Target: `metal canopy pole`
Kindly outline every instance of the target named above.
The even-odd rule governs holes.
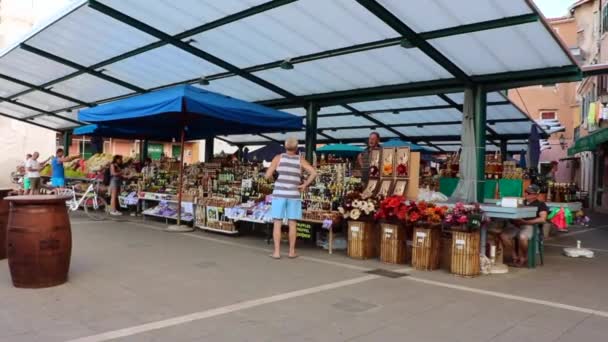
[[[140,140],[139,150],[140,162],[143,166],[143,164],[145,160],[148,156],[148,150],[149,140],[147,139],[140,139],[139,142]]]
[[[507,155],[508,151],[507,147],[508,145],[508,141],[503,139],[503,140],[500,141],[500,145],[501,161],[503,162],[507,160]]]
[[[63,134],[63,147],[65,156],[68,156],[69,154],[69,149],[71,145],[72,136],[72,132],[68,130],[65,130]]]
[[[182,206],[182,200],[184,167],[184,156],[185,136],[185,132],[187,128],[185,124],[182,124],[181,134],[180,141],[180,149],[179,170],[179,176],[177,194],[177,224],[168,226],[164,231],[171,232],[189,232],[195,230],[187,226],[181,224]]]
[[[307,104],[306,121],[305,145],[306,153],[306,159],[312,164],[314,161],[314,157],[316,150],[317,121],[318,114],[319,108],[315,103],[311,102]]]
[[[479,203],[483,203],[484,197],[485,173],[485,160],[486,138],[486,121],[487,99],[487,93],[483,86],[478,85],[473,88],[474,110],[474,125],[477,162],[477,200]]]
[[[214,138],[209,138],[205,139],[205,158],[204,162],[208,163],[213,159],[214,143]]]

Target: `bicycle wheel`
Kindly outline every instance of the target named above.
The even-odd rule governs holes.
[[[103,220],[107,219],[107,211],[109,207],[106,201],[103,197],[90,197],[83,201],[84,210],[87,216],[91,219],[96,221]]]

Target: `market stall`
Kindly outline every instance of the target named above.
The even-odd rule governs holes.
[[[207,138],[230,133],[242,134],[302,128],[302,120],[298,117],[259,105],[236,99],[188,85],[182,85],[136,96],[84,110],[79,113],[79,118],[84,121],[100,124],[111,128],[132,127],[142,128],[149,136],[153,134],[156,139],[169,140],[179,140],[181,145],[181,155],[179,159],[183,161],[184,141],[189,140]],[[181,227],[182,197],[184,190],[183,174],[184,175],[183,163],[179,161],[179,175],[177,197],[176,225],[167,228],[172,231],[186,231],[190,228]]]

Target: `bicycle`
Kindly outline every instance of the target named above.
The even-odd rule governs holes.
[[[91,183],[79,199],[74,185],[69,188],[61,188],[56,190],[58,195],[70,195],[72,198],[66,201],[69,211],[76,211],[81,207],[83,208],[86,215],[91,219],[96,221],[105,220],[107,217],[107,213],[109,206],[106,200],[101,196],[98,193],[100,181],[96,180]]]

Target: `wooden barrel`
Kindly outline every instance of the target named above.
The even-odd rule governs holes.
[[[413,244],[414,244],[412,254],[412,266],[419,270],[435,270],[439,268],[440,258],[441,230],[436,228],[425,228],[419,227],[414,229]]]
[[[20,288],[41,288],[59,285],[66,282],[70,263],[72,242],[70,222],[65,201],[69,198],[65,196],[45,195],[36,195],[34,196],[17,196],[4,198],[10,202],[10,208],[7,239],[8,259],[13,285]]]
[[[480,274],[480,232],[458,232],[454,231],[452,238],[452,256],[451,271],[453,274],[470,277],[476,276]]]
[[[403,224],[398,224],[380,223],[380,260],[383,262],[393,264],[405,264],[408,258],[406,229]]]
[[[6,242],[7,228],[9,209],[9,202],[3,199],[13,190],[11,189],[0,189],[0,260],[6,258]]]
[[[378,232],[373,222],[355,221],[348,221],[348,244],[347,253],[349,257],[357,259],[366,259],[378,257]]]

